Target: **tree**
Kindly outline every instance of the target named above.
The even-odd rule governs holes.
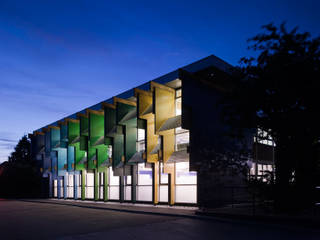
[[[270,23],[262,28],[266,31],[248,40],[253,44],[249,47],[258,53],[258,57],[242,59],[240,69],[234,76],[234,90],[232,94],[232,104],[226,104],[225,110],[230,122],[244,128],[254,128],[258,127],[267,133],[274,141],[276,145],[275,159],[276,171],[276,178],[275,205],[278,210],[286,210],[290,203],[294,203],[289,210],[297,210],[311,205],[315,183],[315,172],[317,161],[315,154],[318,148],[320,136],[320,122],[318,100],[318,95],[320,91],[320,38],[311,38],[309,33],[299,33],[297,27],[288,32],[284,23],[277,27]]]
[[[18,143],[15,148],[15,151],[11,153],[11,154],[8,159],[9,162],[17,162],[26,163],[31,161],[31,144],[27,136],[23,136]]]
[[[42,180],[39,166],[37,165],[37,161],[31,158],[31,145],[30,141],[27,136],[23,136],[19,141],[15,148],[14,152],[12,152],[8,159],[8,162],[4,162],[1,166],[0,177],[0,196],[5,197],[12,197],[16,198],[23,197],[37,197],[41,196],[41,182]]]

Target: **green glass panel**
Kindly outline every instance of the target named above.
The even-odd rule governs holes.
[[[122,160],[122,156],[124,156],[124,137],[121,133],[121,135],[115,135],[113,139],[112,159],[113,159],[112,163],[113,167],[121,167],[123,164]]]
[[[73,171],[74,171],[75,157],[75,147],[73,146],[68,146],[67,158],[68,170],[67,168],[68,172]]]
[[[88,118],[83,116],[81,116],[80,119],[80,135],[83,136],[88,136],[89,122]]]
[[[69,146],[73,146],[75,148],[73,149],[74,155],[74,166],[75,170],[82,170],[86,169],[86,151],[81,150],[80,145],[80,123],[78,122],[68,122],[68,134]],[[72,154],[71,151],[70,154]]]
[[[60,137],[61,141],[65,141],[64,142],[68,141],[68,126],[65,124],[66,125],[62,124],[60,126]]]
[[[57,164],[58,166],[58,176],[64,176],[67,169],[66,170],[65,166],[67,163],[67,148],[59,148],[57,152],[58,154]]]
[[[116,122],[116,113],[115,109],[106,107],[104,108],[105,114],[105,137],[113,137],[116,127],[117,129]]]
[[[73,145],[72,144],[77,141],[80,136],[80,123],[76,122],[68,122],[68,135],[69,145]]]
[[[86,151],[84,151],[80,150],[80,143],[76,143],[74,147],[75,161],[75,170],[82,170],[86,169]]]
[[[80,136],[80,150],[84,151],[88,151],[88,137],[86,136]]]
[[[125,148],[124,151],[125,160],[127,163],[136,152],[137,129],[137,119],[136,114],[137,110],[135,106],[128,105],[123,103],[117,103],[117,123],[123,125],[124,127],[124,144]]]
[[[104,144],[104,115],[100,115],[91,113],[89,115],[89,134],[90,146],[94,146]]]
[[[50,138],[51,144],[51,151],[54,150],[59,147],[60,143],[60,129],[53,129],[49,130],[51,131],[51,140]]]
[[[87,152],[88,160],[88,169],[96,169],[96,165],[97,155],[96,153],[97,149],[92,147],[90,147],[90,142],[88,142],[88,154]]]
[[[109,163],[108,146],[104,145],[100,145],[96,147],[97,149],[97,157],[98,171],[101,172],[105,171],[105,168],[107,168],[107,164]]]

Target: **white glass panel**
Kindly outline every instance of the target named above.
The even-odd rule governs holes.
[[[145,150],[145,141],[140,141],[136,143],[137,151],[138,152]]]
[[[163,173],[163,163],[160,163],[160,184],[168,184],[168,175],[167,173]]]
[[[126,180],[126,185],[131,185],[132,183],[132,177],[130,176],[125,176]]]
[[[168,202],[168,185],[164,185],[166,186],[160,186],[160,199],[159,197],[160,202]]]
[[[74,186],[74,175],[68,175],[68,185],[70,186]]]
[[[68,189],[68,198],[74,198],[74,187],[69,186]]]
[[[195,172],[189,171],[189,162],[179,162],[181,163],[176,163],[176,184],[197,184],[197,173]]]
[[[197,201],[197,186],[195,185],[177,185],[176,188],[176,202],[179,203],[196,203]]]
[[[110,186],[109,189],[109,193],[110,199],[115,200],[119,200],[119,186]]]
[[[143,129],[139,129],[138,127],[138,138],[137,136],[138,139],[136,140],[141,141],[145,139],[145,130]]]
[[[182,130],[177,129],[175,132],[180,134],[176,134],[175,138],[176,150],[178,151],[187,149],[187,147],[190,141],[189,139],[190,139],[189,131],[186,131],[181,133],[178,132],[183,130],[181,129]]]
[[[81,185],[80,180],[80,175],[79,174],[75,174],[77,175],[73,175],[75,176],[74,180],[74,184],[80,186]]]
[[[64,196],[64,189],[63,185],[60,185],[60,197],[63,198]]]
[[[178,89],[177,91],[176,89],[176,98],[178,98],[182,96],[182,89]]]
[[[99,185],[102,186],[104,185],[104,173],[99,173]]]
[[[152,201],[152,186],[137,186],[137,200],[140,201]]]
[[[81,187],[80,186],[76,189],[78,190],[77,193],[77,197],[80,198],[81,198]]]
[[[94,197],[94,187],[88,186],[86,188],[86,198],[89,199],[93,199]]]
[[[176,107],[176,116],[181,115],[182,112],[181,107],[181,97],[180,97],[176,99],[176,105],[175,103]]]
[[[160,178],[160,183],[163,184],[168,184],[168,174],[166,173],[161,173]]]
[[[94,186],[94,173],[87,173],[86,176],[86,185],[92,187],[90,186]]]
[[[99,198],[101,199],[105,198],[103,197],[104,193],[104,188],[102,185],[99,189]]]
[[[119,176],[114,176],[113,173],[112,168],[108,168],[110,169],[110,181],[109,185],[114,185],[119,186],[119,180],[120,180]]]
[[[138,185],[152,185],[152,169],[150,168],[146,168],[144,167],[144,163],[142,163],[138,165]]]
[[[53,196],[56,197],[57,197],[57,180],[54,180],[53,183],[54,187],[54,191]]]
[[[125,189],[125,200],[126,200],[130,201],[131,199],[131,186],[126,186]]]

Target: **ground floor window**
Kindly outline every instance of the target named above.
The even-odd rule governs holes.
[[[60,198],[63,198],[64,196],[64,183],[63,178],[62,178],[58,180],[59,182],[59,189],[58,190],[60,194]]]
[[[138,175],[137,182],[136,197],[137,201],[148,201],[152,202],[152,186],[153,182],[152,179],[153,175],[152,174],[152,170],[151,166],[145,166],[145,164],[144,163],[140,163],[139,165],[138,163]]]
[[[75,179],[75,184],[77,188],[77,198],[79,198],[80,200],[81,196],[81,185],[82,187],[81,183],[82,185],[81,179],[81,175],[79,174],[75,174],[74,181]]]
[[[104,180],[105,174],[103,173],[98,173],[99,175],[99,180],[98,178],[99,182],[98,180],[99,184],[99,199],[102,200],[104,199]]]
[[[167,173],[163,173],[163,163],[160,163],[159,184],[159,202],[167,203],[169,198],[169,186],[168,188],[169,180],[169,175]]]
[[[136,200],[142,202],[153,202],[153,169],[151,164],[141,163],[137,167],[136,177],[134,176],[137,180],[136,184],[133,185],[132,176],[124,176],[124,201],[132,201],[133,186],[136,190]],[[175,171],[175,196],[174,198],[176,203],[188,203],[193,204],[197,203],[197,173],[195,172],[189,171],[189,162],[178,162],[173,163]],[[120,176],[115,176],[111,166],[110,166],[108,176],[103,172],[98,174],[97,178],[98,182],[98,199],[103,200],[105,191],[108,191],[108,200],[120,200]],[[169,174],[163,172],[163,164],[160,162],[158,173],[158,199],[160,203],[168,203],[169,199],[169,194],[170,184]],[[81,199],[82,179],[80,174],[67,174],[64,179],[67,180],[67,191],[66,193],[68,198],[74,198],[76,192],[77,198]],[[94,199],[95,185],[95,173],[86,171],[84,180],[85,198],[88,199]],[[63,197],[63,179],[54,180],[54,197]],[[108,186],[105,186],[105,177],[108,177]]]
[[[112,200],[119,200],[119,191],[120,177],[118,176],[114,176],[112,168],[110,166],[109,171],[109,199]]]
[[[175,170],[176,168],[176,202],[179,203],[197,203],[197,173],[192,171],[189,171],[189,162],[178,162],[180,163],[176,163]]]
[[[86,181],[85,185],[86,193],[86,199],[93,199],[94,197],[94,173],[87,173],[86,176]]]
[[[67,182],[67,190],[68,198],[74,198],[74,175],[72,174],[68,174],[66,177],[68,181]]]
[[[132,193],[132,176],[128,175],[129,176],[124,176],[125,189],[124,190],[124,200],[129,201],[131,201],[132,196],[131,191]]]
[[[58,185],[57,187],[58,183],[57,180],[54,180],[53,183],[53,197],[57,198],[58,196]]]

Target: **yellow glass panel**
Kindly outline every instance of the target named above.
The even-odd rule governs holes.
[[[174,117],[175,115],[175,92],[173,91],[168,91],[168,90],[157,87],[155,89],[154,87],[155,101],[155,126],[156,134],[159,134],[160,129],[163,124],[170,118]]]

